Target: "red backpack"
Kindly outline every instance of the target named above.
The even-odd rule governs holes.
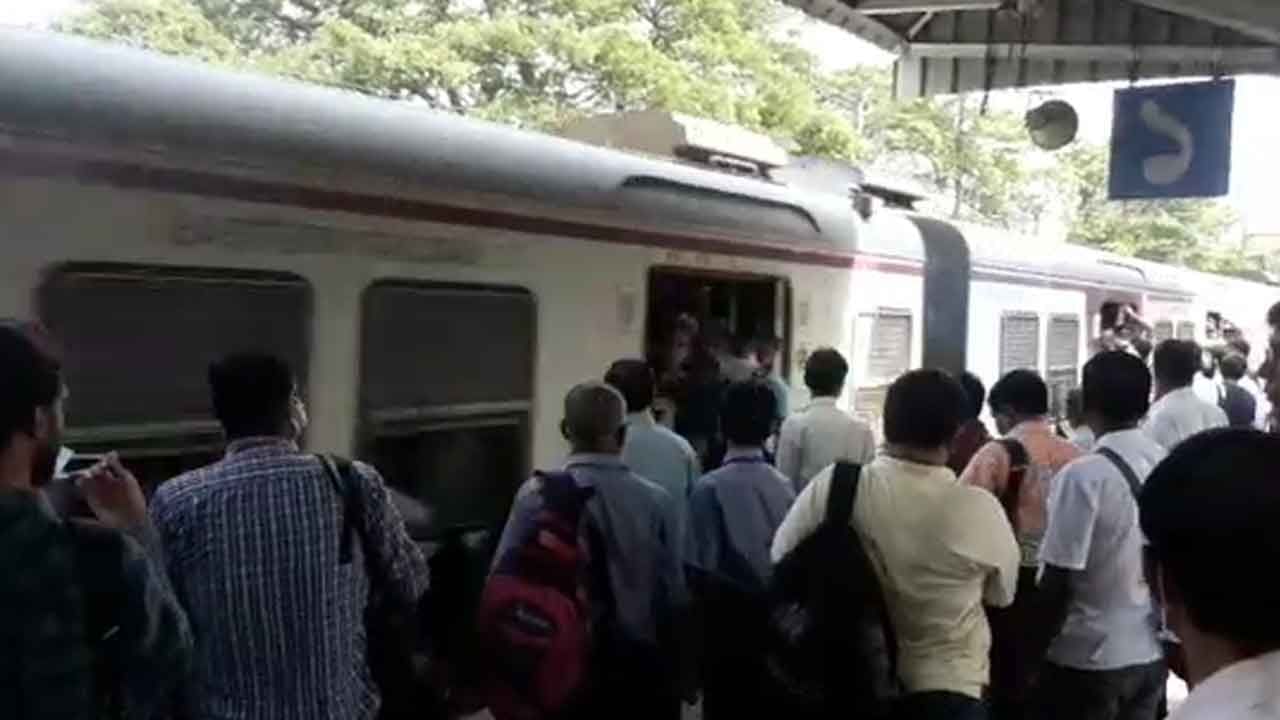
[[[589,580],[593,577],[586,506],[594,490],[579,487],[569,473],[539,474],[541,506],[532,523],[514,545],[500,557],[484,589],[478,613],[479,637],[488,672],[485,692],[492,715],[498,720],[537,720],[561,714],[578,702],[585,690],[593,647],[593,608]]]

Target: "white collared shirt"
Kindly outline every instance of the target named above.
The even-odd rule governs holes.
[[[1170,715],[1170,720],[1275,720],[1280,717],[1280,650],[1231,665],[1220,670],[1195,688],[1184,703]]]
[[[798,493],[816,475],[839,460],[844,460],[862,465],[869,463],[874,458],[876,449],[874,435],[870,427],[837,407],[835,397],[818,397],[784,421],[779,435],[777,465],[780,472],[791,481]]]
[[[1159,445],[1169,451],[1188,438],[1201,432],[1218,427],[1226,427],[1229,423],[1226,414],[1218,405],[1208,403],[1201,399],[1192,387],[1184,387],[1166,394],[1153,405],[1143,426],[1143,430]]]
[[[1046,658],[1054,664],[1078,670],[1113,670],[1156,661],[1163,654],[1155,633],[1158,625],[1152,597],[1143,572],[1142,548],[1143,540],[1138,520],[1138,507],[1127,480],[1110,460],[1097,453],[1082,456],[1062,469],[1050,484],[1048,525],[1041,546],[1041,563],[1072,571],[1071,599],[1063,629],[1051,644]],[[1109,448],[1121,456],[1142,482],[1165,456],[1165,450],[1137,429],[1108,433],[1097,440],[1096,448]]]

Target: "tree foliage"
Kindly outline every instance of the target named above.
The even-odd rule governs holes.
[[[796,39],[779,33],[782,9],[775,0],[89,0],[86,9],[63,20],[61,30],[166,52],[354,90],[515,125],[554,130],[578,117],[600,113],[657,108],[714,119],[767,133],[789,144],[796,153],[848,160],[893,175],[911,177],[942,198],[954,216],[1034,232],[1046,210],[1066,215],[1071,241],[1147,258],[1235,272],[1248,263],[1215,243],[1235,221],[1219,204],[1199,202],[1115,204],[1105,200],[1106,156],[1102,150],[1080,144],[1037,167],[1026,159],[1034,155],[1017,114],[984,108],[973,97],[895,102],[887,70],[862,66],[830,75]]]

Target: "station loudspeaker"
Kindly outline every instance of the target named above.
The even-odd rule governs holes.
[[[1044,150],[1053,151],[1063,148],[1075,140],[1079,130],[1079,119],[1077,111],[1067,102],[1060,100],[1050,100],[1028,111],[1025,117],[1025,124],[1032,141],[1036,146]]]

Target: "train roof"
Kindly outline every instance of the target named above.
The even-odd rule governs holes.
[[[611,224],[664,229],[848,257],[855,251],[858,228],[847,197],[795,191],[783,185],[599,147],[352,92],[217,68],[196,62],[70,36],[0,28],[0,132],[15,137],[144,158],[149,162],[341,188],[396,197],[430,197],[482,208],[520,209],[540,216],[583,215]]]

